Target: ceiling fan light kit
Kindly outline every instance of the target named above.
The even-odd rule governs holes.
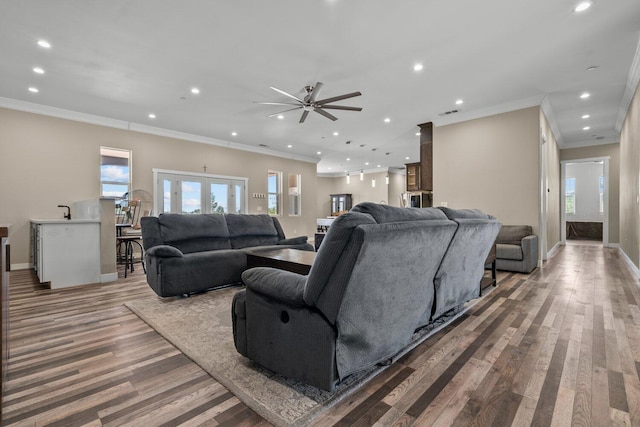
[[[362,111],[362,107],[354,107],[338,105],[330,105],[328,104],[362,95],[359,91],[319,100],[317,99],[323,86],[323,82],[317,82],[315,86],[305,86],[304,89],[306,93],[305,97],[301,99],[295,96],[275,87],[269,87],[273,90],[297,102],[256,102],[265,105],[287,105],[295,107],[269,115],[268,117],[274,117],[286,112],[302,109],[302,114],[298,123],[304,123],[309,113],[313,111],[333,121],[339,120],[338,118],[324,109],[331,109],[351,111]]]

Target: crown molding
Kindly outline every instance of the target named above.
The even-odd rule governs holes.
[[[478,119],[495,115],[514,111],[535,106],[540,106],[547,94],[543,94],[527,98],[500,104],[467,112],[462,111],[462,112],[445,116],[439,116],[431,121],[436,126],[442,126],[464,122],[471,120]]]
[[[592,140],[577,141],[569,143],[565,143],[560,149],[569,149],[586,147],[591,146],[598,146],[611,144],[615,144],[619,143],[619,139],[615,139],[614,137],[609,137],[611,138],[606,138],[602,140],[596,140],[590,139]]]
[[[639,39],[635,54],[630,69],[620,107],[615,125],[615,129],[617,133],[621,132],[628,110],[640,82],[640,39]]]
[[[38,104],[7,98],[0,97],[0,108],[4,108],[85,123],[165,137],[244,151],[317,164],[320,159],[291,153],[285,153],[263,147],[255,147],[224,140],[192,134],[130,122],[114,119]]]
[[[564,142],[557,123],[553,110],[549,101],[549,97],[545,95],[545,96],[540,105],[543,112],[551,130],[555,138],[557,144],[559,148],[564,148]]]

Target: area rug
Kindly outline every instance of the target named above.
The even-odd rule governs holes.
[[[377,366],[346,378],[332,393],[288,379],[263,368],[237,353],[233,341],[231,317],[231,299],[240,288],[236,287],[212,291],[182,299],[150,297],[124,303],[127,307],[186,355],[232,392],[244,403],[268,421],[278,426],[304,426],[359,388],[387,367]],[[448,314],[446,318],[414,334],[411,344],[398,355],[396,359],[405,354],[467,309],[467,307]]]

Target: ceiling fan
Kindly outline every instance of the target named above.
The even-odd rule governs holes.
[[[297,97],[275,87],[270,87],[271,89],[296,101],[297,102],[257,102],[258,104],[271,105],[290,105],[295,107],[276,113],[270,115],[267,117],[274,117],[286,112],[301,109],[303,110],[299,123],[303,123],[306,119],[310,111],[314,111],[335,122],[338,118],[324,110],[329,109],[355,111],[361,111],[362,107],[353,107],[338,105],[329,105],[331,103],[362,95],[359,91],[320,100],[317,99],[323,86],[323,82],[317,82],[315,86],[306,86],[304,89],[306,93],[303,99]]]

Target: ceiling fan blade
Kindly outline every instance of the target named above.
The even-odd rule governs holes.
[[[309,112],[308,110],[304,110],[300,118],[299,123],[303,123],[306,119],[307,116]]]
[[[273,90],[277,92],[295,100],[301,103],[304,103],[304,101],[290,94],[279,89],[274,87],[269,87]]]
[[[323,87],[323,83],[321,82],[317,82],[307,100],[305,101],[310,102],[314,102],[317,98],[319,94],[322,87]]]
[[[297,107],[289,109],[276,113],[272,114],[266,117],[268,117],[269,118],[277,116],[283,113],[299,109],[303,108],[301,107],[303,106],[298,106],[300,107]]]
[[[339,106],[341,105],[322,105],[321,108],[326,109],[348,110],[351,111],[362,111],[362,107]]]
[[[333,115],[325,111],[324,111],[320,108],[314,108],[314,111],[320,114],[333,121],[337,121],[337,117],[333,116]]]
[[[264,105],[300,105],[296,103],[279,102],[255,102],[253,103]]]
[[[316,105],[321,105],[338,101],[354,97],[359,96],[362,94],[358,91],[359,92],[355,92],[330,98],[327,98],[322,100],[316,101]]]

